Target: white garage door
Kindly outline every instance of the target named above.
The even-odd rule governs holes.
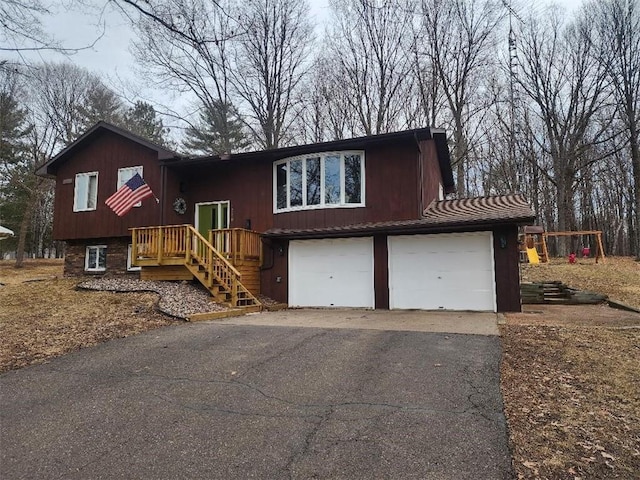
[[[397,236],[388,237],[389,259],[389,284],[390,308],[394,309],[463,310],[496,311],[496,304],[492,232],[478,232],[473,233]]]
[[[310,240],[294,240],[289,243],[289,306],[356,307],[374,308],[373,253],[373,238],[357,238]]]

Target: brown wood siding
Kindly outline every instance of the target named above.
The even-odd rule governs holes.
[[[272,228],[318,228],[368,222],[413,219],[420,218],[419,154],[416,144],[405,144],[399,146],[371,149],[365,151],[365,207],[347,208],[330,208],[273,214],[273,162],[256,161],[233,164],[233,158],[226,163],[218,162],[208,166],[193,167],[187,171],[176,171],[168,174],[165,217],[168,224],[174,219],[171,204],[177,195],[177,185],[182,184],[184,191],[180,195],[186,200],[189,207],[187,213],[176,223],[195,223],[194,205],[201,202],[230,201],[231,205],[230,227],[244,228],[250,219],[251,229],[262,232]]]
[[[179,174],[169,168],[164,167],[164,187],[165,191],[161,200],[163,203],[163,214],[162,225],[176,225],[189,224],[194,225],[194,205],[189,200],[187,189],[187,185]],[[186,202],[187,208],[185,214],[179,214],[175,212],[173,204],[177,198],[183,198]]]
[[[388,248],[387,235],[374,235],[374,271],[375,309],[389,309],[389,281],[388,258]]]
[[[493,229],[494,245],[495,279],[496,283],[497,301],[497,312],[517,312],[521,311],[519,266],[518,239],[518,233],[516,225]],[[506,241],[505,247],[501,246],[502,238]]]
[[[426,209],[432,201],[438,199],[439,193],[439,187],[442,177],[435,144],[435,140],[425,140],[420,142],[421,158],[421,196],[422,210]]]
[[[168,196],[171,202],[175,199],[180,183],[184,190],[179,195],[187,201],[188,208],[187,213],[180,217],[180,223],[195,223],[195,203],[222,201],[230,201],[230,228],[244,228],[247,220],[251,220],[251,229],[260,232],[267,230],[273,225],[272,214],[272,164],[268,162],[244,162],[235,166],[231,159],[228,163],[218,163],[208,166],[202,166],[183,172],[176,172],[172,174],[168,185]],[[171,214],[167,214],[167,220],[172,219]]]
[[[71,159],[63,163],[57,170],[55,203],[54,204],[54,239],[60,240],[91,238],[129,236],[129,228],[150,225],[157,225],[160,221],[160,206],[152,199],[145,199],[141,207],[134,208],[123,217],[119,217],[103,202],[116,191],[118,168],[142,165],[144,179],[155,193],[160,191],[160,169],[157,158],[157,152],[111,132],[105,131],[98,134],[89,142],[77,151]],[[74,191],[76,173],[98,171],[98,192],[96,211],[73,212]]]
[[[282,303],[288,303],[288,242],[284,240],[280,241],[268,242],[263,242],[263,266],[261,272],[261,293],[264,295]],[[277,281],[279,276],[280,282]]]

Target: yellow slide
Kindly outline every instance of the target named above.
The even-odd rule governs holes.
[[[534,248],[526,248],[528,260],[530,264],[539,264],[539,256],[537,250]]]

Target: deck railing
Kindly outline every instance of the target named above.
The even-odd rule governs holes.
[[[184,264],[211,292],[218,291],[218,286],[223,288],[233,305],[238,305],[239,292],[242,292],[244,302],[259,303],[247,289],[242,285],[240,272],[232,264],[241,260],[261,260],[261,241],[258,233],[239,229],[227,229],[210,232],[208,240],[191,225],[163,226],[132,228],[132,264],[138,266],[175,265]]]
[[[172,225],[170,226],[146,227],[132,229],[132,264],[136,265],[136,261],[148,259],[155,259],[161,264],[166,258],[186,257],[188,249],[188,237],[187,232],[189,225]]]
[[[258,261],[260,264],[262,260],[262,244],[260,234],[254,231],[237,228],[231,228],[227,229],[219,229],[209,231],[209,242],[224,256],[229,259],[234,264],[238,264],[243,261]]]

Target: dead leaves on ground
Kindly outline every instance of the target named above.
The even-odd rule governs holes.
[[[77,291],[75,287],[77,279],[62,279],[62,265],[60,261],[53,265],[48,262],[39,270],[31,260],[25,269],[15,271],[4,262],[0,266],[0,282],[5,284],[0,289],[0,372],[18,368],[45,361],[50,358],[103,342],[108,339],[126,336],[173,323],[175,321],[155,311],[158,295],[148,293],[122,293]],[[45,278],[41,281],[24,282],[34,278]]]
[[[637,375],[640,368],[640,331],[599,328],[573,328],[542,326],[509,325],[503,327],[504,354],[502,366],[502,388],[509,427],[516,473],[521,479],[592,478],[636,478],[640,468],[640,385]]]

